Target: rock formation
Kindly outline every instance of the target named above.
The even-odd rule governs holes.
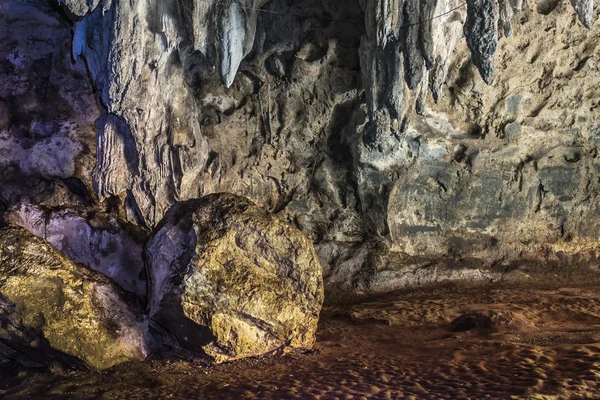
[[[91,172],[95,163],[95,134],[94,121],[99,117],[94,90],[87,82],[86,66],[83,60],[72,64],[71,53],[72,36],[70,22],[55,10],[45,1],[13,1],[0,4],[0,133],[0,213],[26,197],[36,203],[89,205],[91,182]]]
[[[147,354],[144,332],[144,324],[140,314],[136,314],[130,310],[135,301],[126,298],[121,290],[107,278],[74,263],[43,240],[32,235],[22,228],[9,226],[0,229],[0,357],[19,361],[26,366],[43,366],[44,357],[35,357],[38,352],[53,357],[71,367],[88,366],[99,369],[105,369],[123,361],[144,359]]]
[[[36,205],[21,203],[6,216],[6,220],[16,225],[22,226],[35,235],[44,239],[77,263],[83,264],[95,271],[98,271],[115,281],[122,289],[136,294],[141,299],[145,300],[147,283],[142,254],[146,239],[146,234],[137,227],[118,220],[110,215],[74,208],[45,209]]]
[[[244,198],[227,194],[215,194],[200,199],[176,204],[159,224],[146,249],[150,282],[149,303],[149,318],[174,338],[181,348],[176,350],[208,355],[218,362],[259,355],[287,347],[296,348],[312,348],[323,298],[323,286],[320,266],[312,245],[298,230],[282,222]]]
[[[225,87],[231,87],[244,58],[264,45],[265,34],[285,35],[287,29],[275,24],[268,33],[269,17],[292,20],[295,14],[284,15],[291,9],[287,1],[274,1],[264,19],[259,13],[266,0],[231,0],[216,2],[151,1],[142,7],[121,1],[102,0],[93,2],[67,1],[63,4],[74,16],[73,57],[84,57],[106,113],[99,122],[97,163],[94,175],[95,187],[101,198],[125,196],[129,219],[153,227],[174,201],[197,197],[205,193],[196,183],[210,179],[205,168],[210,161],[211,147],[200,125],[198,93],[207,86],[214,68]],[[382,141],[402,131],[404,118],[410,115],[414,103],[405,87],[418,91],[417,109],[422,114],[428,89],[439,99],[451,54],[459,41],[463,6],[454,0],[436,1],[373,0],[361,2],[365,17],[366,32],[360,44],[361,74],[366,90],[370,124],[364,135],[365,144],[381,148]],[[494,69],[493,62],[500,27],[509,36],[513,6],[502,0],[501,9],[497,0],[467,2],[464,32],[476,66],[487,83],[491,83]],[[591,26],[591,2],[573,2],[583,25]],[[274,43],[276,55],[297,43]],[[207,96],[219,102],[226,100],[213,93]],[[234,100],[225,110],[239,107]],[[257,25],[260,18],[262,25],[257,36]]]
[[[245,197],[301,231],[315,244],[329,300],[445,281],[487,282],[491,280],[580,281],[598,279],[598,164],[600,76],[598,62],[598,29],[591,1],[525,3],[517,0],[358,1],[306,0],[149,1],[145,2],[61,0],[59,5],[40,0],[19,0],[0,6],[0,157],[0,214],[48,240],[76,261],[109,275],[124,288],[144,298],[141,240],[126,227],[135,224],[143,230],[155,228],[172,205],[224,191]],[[208,341],[186,351],[227,359],[268,351],[286,343],[256,328],[259,348],[240,350],[216,327],[220,338],[212,338],[207,321],[178,315],[186,324],[182,331],[201,329]],[[177,234],[167,256],[186,254],[182,242],[191,230],[174,222],[170,213],[152,243],[163,243],[166,226]],[[161,327],[156,317],[151,333],[168,342],[177,330]],[[147,252],[153,264],[160,262],[157,249]],[[150,301],[153,319],[161,309]],[[0,304],[11,309],[5,297]]]

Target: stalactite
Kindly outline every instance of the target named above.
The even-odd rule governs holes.
[[[434,13],[437,7],[438,0],[422,0],[420,3],[420,17],[422,22],[419,25],[419,39],[420,49],[426,64],[428,70],[433,67],[434,55],[434,40],[433,35]]]
[[[464,26],[464,32],[469,49],[471,50],[473,63],[478,69],[483,79],[486,83],[491,84],[494,72],[494,55],[496,50],[498,39],[498,31],[499,9],[498,4],[496,0],[467,0],[467,17]]]
[[[244,56],[244,41],[246,34],[245,20],[244,11],[236,1],[230,1],[225,7],[219,8],[217,16],[217,48],[218,68],[221,80],[226,87],[230,87],[234,80],[240,64]]]
[[[424,60],[419,44],[420,39],[419,35],[420,27],[420,13],[419,0],[407,0],[404,4],[404,11],[403,26],[400,31],[400,35],[404,45],[404,52],[405,72],[406,82],[409,89],[415,90],[423,78]]]

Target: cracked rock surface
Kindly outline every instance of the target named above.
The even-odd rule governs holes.
[[[312,348],[323,298],[323,286],[320,264],[310,241],[297,230],[242,197],[226,194],[218,194],[177,204],[168,212],[155,231],[146,249],[150,282],[149,305],[149,316],[163,335],[172,335],[176,340],[176,350],[199,355],[205,354],[218,362],[259,355],[283,348]]]
[[[104,369],[125,361],[145,359],[147,353],[144,335],[144,325],[139,309],[137,314],[129,307],[136,302],[125,297],[124,293],[111,281],[105,277],[73,262],[55,249],[50,244],[19,227],[8,226],[0,229],[0,323],[0,361],[12,360],[26,367],[41,367],[50,362],[59,362],[66,367],[88,367]]]

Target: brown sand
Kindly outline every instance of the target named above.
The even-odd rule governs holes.
[[[600,399],[600,287],[551,289],[513,288],[446,288],[405,291],[353,305],[324,308],[314,351],[244,361],[211,367],[184,361],[155,361],[122,365],[104,373],[63,373],[59,375],[6,371],[0,377],[0,397],[7,399],[27,398],[80,399],[158,398],[199,399],[223,398],[308,399],[378,399],[382,398],[445,399]],[[469,315],[454,323],[455,318],[465,314]]]

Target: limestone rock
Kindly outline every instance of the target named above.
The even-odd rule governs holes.
[[[98,122],[97,161],[93,176],[96,190],[101,199],[123,195],[131,205],[131,221],[141,220],[143,224],[152,227],[175,200],[197,197],[198,189],[195,183],[205,178],[204,168],[209,153],[206,137],[202,134],[194,92],[216,68],[223,84],[228,87],[233,83],[241,62],[253,48],[257,19],[257,9],[264,4],[265,0],[228,0],[224,2],[195,2],[191,3],[151,1],[141,6],[124,1],[83,1],[70,0],[62,3],[68,10],[78,16],[74,29],[73,57],[83,56],[105,111]],[[140,103],[141,97],[149,100]]]
[[[512,35],[512,20],[514,9],[509,0],[499,0],[499,27],[502,28],[505,37],[508,38]]]
[[[75,262],[80,263],[113,279],[122,289],[134,293],[141,299],[145,299],[146,293],[146,275],[142,255],[145,242],[145,234],[141,229],[131,224],[120,221],[109,215],[80,208],[58,208],[51,209],[40,207],[31,204],[23,203],[13,209],[5,218],[10,222],[28,229],[33,234],[46,240],[55,247]]]
[[[483,79],[486,83],[491,84],[494,72],[494,53],[495,55],[498,39],[498,30],[499,8],[498,4],[496,0],[469,0],[467,3],[467,16],[464,27],[464,31],[468,46],[471,51],[473,62],[478,69]]]
[[[0,303],[2,319],[10,321],[0,327],[0,353],[17,345],[38,348],[45,343],[55,351],[81,360],[85,365],[99,369],[104,369],[125,361],[145,359],[147,353],[144,336],[144,323],[129,307],[134,301],[125,298],[122,291],[109,279],[74,263],[43,240],[36,237],[19,227],[8,226],[0,229]],[[23,339],[29,340],[23,344]]]
[[[83,60],[73,63],[70,50],[71,36],[71,23],[45,0],[16,0],[0,3],[0,58],[3,62],[0,68],[0,208],[13,205],[26,196],[39,203],[50,197],[55,186],[72,179],[78,179],[91,188],[91,171],[95,162],[95,133],[94,122],[98,116],[97,99],[88,81],[86,67]]]
[[[427,69],[431,69],[434,62],[434,50],[435,42],[434,44],[433,19],[435,18],[434,13],[437,7],[438,0],[425,0],[420,2],[420,21],[422,21],[419,25],[419,44],[421,53],[426,63]]]
[[[131,222],[153,228],[172,204],[211,193],[229,192],[246,197],[298,227],[324,251],[329,292],[344,287],[367,293],[449,280],[476,281],[532,276],[531,264],[549,266],[545,277],[571,277],[575,265],[596,265],[595,239],[600,231],[595,207],[598,194],[599,92],[598,25],[587,31],[575,18],[572,6],[524,7],[521,0],[498,1],[498,17],[475,13],[464,30],[467,8],[461,0],[417,1],[385,0],[364,1],[306,0],[165,2],[60,1],[73,12],[59,13],[44,0],[19,0],[0,5],[0,76],[0,213],[27,195],[32,203],[60,207],[67,180],[76,179],[99,195],[99,207],[117,204]],[[505,34],[512,28],[511,40],[500,39],[495,53],[479,44],[474,54],[464,42],[465,33],[492,45],[493,29]],[[415,74],[404,58],[421,54],[428,71],[412,91],[404,78]],[[495,58],[494,85],[485,85],[472,62],[482,56],[486,75]],[[84,61],[100,101],[101,113],[90,98]],[[97,141],[81,127],[97,119]],[[485,1],[475,8],[483,13],[493,11]],[[387,250],[374,250],[369,242],[384,243]],[[511,9],[522,12],[509,27]],[[90,172],[96,158],[93,186]]]
[[[580,21],[586,28],[591,28],[593,24],[593,16],[594,0],[571,0],[571,4],[575,10]]]
[[[382,0],[345,2],[346,8],[333,1],[306,0],[301,6],[289,0],[241,0],[176,2],[151,1],[135,5],[127,1],[68,0],[60,2],[74,20],[72,54],[85,60],[104,110],[98,123],[97,162],[93,176],[96,191],[102,201],[117,197],[127,199],[130,220],[152,228],[173,203],[221,190],[243,194],[265,203],[288,197],[298,182],[280,182],[288,177],[275,177],[277,185],[258,170],[274,163],[263,159],[263,145],[273,146],[271,154],[299,160],[293,174],[308,174],[306,164],[318,164],[320,149],[310,149],[309,143],[323,142],[317,137],[329,120],[299,115],[300,104],[310,109],[307,114],[331,114],[334,107],[350,101],[351,91],[361,92],[356,74],[362,76],[370,124],[362,141],[378,152],[387,136],[402,136],[416,106],[419,114],[426,114],[425,99],[430,91],[439,102],[455,48],[465,34],[473,60],[485,82],[492,82],[493,61],[498,39],[498,24],[507,37],[511,32],[511,13],[523,8],[520,0],[470,0],[466,10],[459,0]],[[584,25],[591,26],[592,1],[572,1]],[[239,190],[232,181],[256,165],[252,173],[260,182]],[[272,76],[267,75],[264,61],[274,54],[282,55],[294,65],[282,65],[276,57],[269,63]],[[334,69],[349,65],[342,80],[330,79]],[[35,125],[35,132],[48,132],[52,126],[43,121]],[[233,142],[244,141],[247,136],[251,146],[243,146],[236,155]],[[321,49],[306,59],[302,54],[301,47]],[[234,138],[213,135],[224,130],[241,133]],[[357,25],[364,25],[364,39],[357,41]],[[318,76],[321,84],[311,90],[309,79]],[[365,13],[353,12],[360,5]],[[52,176],[65,174],[53,169]],[[301,89],[300,81],[310,85]],[[355,65],[358,52],[360,67]]]
[[[258,8],[266,3],[266,0],[227,0],[217,6],[216,13],[216,22],[217,28],[216,32],[218,69],[220,75],[221,81],[226,87],[230,87],[234,80],[242,60],[249,54],[253,47],[256,30],[257,12]]]
[[[79,17],[83,17],[89,12],[97,7],[101,3],[110,3],[111,0],[105,1],[107,0],[59,0],[59,4],[64,4],[68,8],[70,12]]]
[[[419,35],[420,25],[420,13],[421,9],[418,0],[406,0],[404,3],[403,18],[403,26],[400,30],[400,34],[403,41],[403,49],[405,70],[405,78],[408,88],[412,90],[416,89],[423,78],[424,64],[424,59],[419,45],[420,39]]]
[[[522,8],[523,0],[509,0],[509,2],[511,5],[514,11],[518,12],[522,11]]]
[[[243,57],[243,44],[246,33],[243,21],[243,11],[237,2],[231,1],[229,7],[225,3],[225,14],[218,19],[220,27],[218,37],[220,40],[218,48],[219,50],[219,69],[222,82],[227,87],[231,86]]]
[[[166,215],[157,228],[148,244],[146,251],[150,282],[149,305],[150,318],[172,334],[183,349],[196,354],[207,354],[218,362],[259,355],[281,348],[310,348],[315,340],[314,336],[323,299],[323,286],[320,266],[310,241],[294,228],[282,222],[244,198],[228,194],[219,194],[176,204]]]

